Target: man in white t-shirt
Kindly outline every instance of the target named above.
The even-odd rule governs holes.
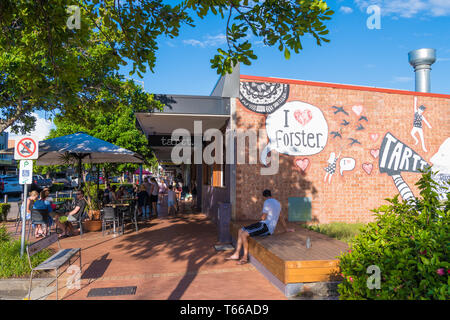
[[[263,197],[266,198],[263,207],[261,221],[251,225],[246,226],[239,230],[236,248],[233,254],[225,260],[238,260],[238,264],[240,265],[248,263],[248,237],[263,236],[273,234],[279,218],[281,210],[281,204],[276,199],[272,198],[271,191],[267,189],[263,191]],[[287,228],[286,223],[282,217],[280,220],[286,232],[293,232],[296,230]],[[242,245],[244,249],[244,253],[241,259],[239,257]]]

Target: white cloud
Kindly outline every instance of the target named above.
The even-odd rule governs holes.
[[[339,11],[345,14],[348,14],[353,13],[353,9],[349,7],[343,6],[341,6],[339,10],[341,10]]]
[[[440,16],[450,16],[450,0],[354,0],[355,4],[362,10],[365,11],[369,5],[378,5],[381,9],[381,14],[385,16],[399,16],[405,18],[412,18],[423,14],[435,17]]]
[[[217,46],[226,43],[226,35],[224,34],[217,34],[219,35],[212,36],[210,35],[204,36],[202,40],[193,39],[183,40],[183,43],[188,45],[197,46],[203,48],[213,46]]]
[[[52,121],[46,119],[41,117],[36,113],[32,113],[32,114],[36,119],[35,130],[26,135],[35,137],[39,140],[43,140],[48,136],[51,129],[55,128],[55,127]],[[9,133],[9,139],[14,140],[18,139],[23,135],[17,135],[10,132],[10,129],[5,130]]]

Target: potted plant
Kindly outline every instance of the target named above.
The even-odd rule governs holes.
[[[84,222],[84,229],[87,231],[97,231],[101,230],[102,225],[101,220],[101,211],[100,213],[101,202],[98,196],[98,189],[97,184],[90,182],[85,183],[83,188],[86,199],[89,219]]]

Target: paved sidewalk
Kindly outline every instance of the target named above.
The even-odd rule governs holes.
[[[124,235],[116,237],[109,235],[102,236],[101,232],[86,233],[82,238],[75,236],[61,240],[61,248],[82,247],[82,264],[83,268],[80,290],[65,288],[67,275],[60,280],[59,297],[67,300],[122,299],[133,300],[140,299],[175,300],[182,299],[205,300],[238,300],[242,299],[257,300],[287,299],[284,295],[250,264],[240,266],[234,261],[227,261],[223,258],[229,255],[229,251],[217,252],[214,248],[217,238],[216,226],[202,213],[187,213],[172,217],[162,217],[146,222],[139,222],[139,230],[136,234],[132,224],[128,224]],[[87,297],[89,291],[94,288],[120,287],[137,286],[136,294],[104,297]],[[54,299],[53,293],[48,299]]]

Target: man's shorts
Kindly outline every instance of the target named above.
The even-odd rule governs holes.
[[[150,195],[150,202],[158,202],[158,195]]]
[[[168,207],[174,206],[175,204],[173,200],[168,200]]]
[[[259,236],[263,236],[270,235],[269,229],[268,229],[267,225],[263,222],[257,222],[257,223],[247,226],[242,227],[242,230],[246,231],[252,237]]]

